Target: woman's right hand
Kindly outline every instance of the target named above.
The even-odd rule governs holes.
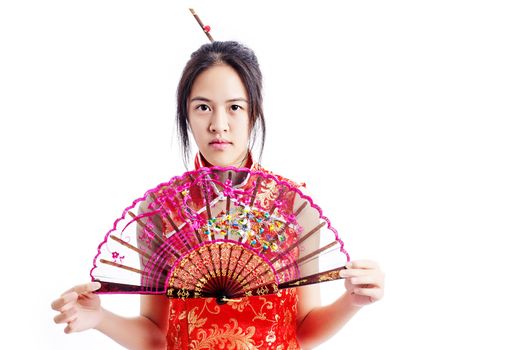
[[[52,309],[60,313],[54,317],[55,323],[60,324],[66,323],[67,325],[63,330],[67,334],[74,332],[78,332],[97,327],[103,318],[103,310],[101,306],[100,297],[92,292],[100,288],[100,282],[91,282],[89,283],[75,286],[62,294],[61,297],[53,301],[51,305]]]

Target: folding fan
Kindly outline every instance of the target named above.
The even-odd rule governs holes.
[[[188,172],[148,191],[123,212],[98,247],[91,272],[92,280],[102,283],[98,293],[123,293],[162,294],[176,298],[199,298],[214,297],[220,304],[239,297],[276,293],[280,289],[300,286],[338,279],[340,271],[350,259],[335,229],[316,204],[295,185],[286,180],[264,171],[234,168],[211,167]]]

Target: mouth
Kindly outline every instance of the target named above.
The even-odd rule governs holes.
[[[231,144],[231,142],[222,140],[214,140],[209,143],[211,145],[222,145]]]
[[[210,147],[214,149],[215,150],[220,151],[224,150],[229,147],[232,143],[227,141],[221,140],[213,140],[213,141],[209,143]]]

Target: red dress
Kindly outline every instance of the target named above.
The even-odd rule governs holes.
[[[167,333],[168,349],[226,349],[230,350],[239,349],[283,349],[300,349],[296,336],[296,324],[298,299],[295,289],[285,289],[276,294],[262,296],[246,297],[219,306],[214,298],[186,299],[170,299],[169,318],[169,325]],[[194,164],[197,169],[205,164],[198,153]],[[247,165],[258,171],[268,171],[255,164],[250,160]],[[293,198],[289,198],[289,205],[293,205]]]

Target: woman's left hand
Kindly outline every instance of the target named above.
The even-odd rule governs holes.
[[[346,269],[340,271],[340,276],[345,278],[345,289],[352,294],[352,300],[354,305],[359,307],[367,305],[379,300],[384,296],[384,284],[385,276],[376,262],[368,260],[359,260],[357,261],[353,261],[346,265]]]

